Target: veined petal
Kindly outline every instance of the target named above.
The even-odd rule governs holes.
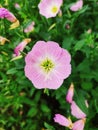
[[[72,124],[71,120],[67,119],[67,118],[60,114],[55,114],[54,121],[59,124],[63,126],[65,126],[69,128],[72,128],[73,124]]]
[[[74,101],[73,101],[71,105],[71,114],[74,116],[79,119],[81,118],[85,118],[86,116],[87,115],[83,112],[82,111],[76,104]]]
[[[87,118],[82,118],[84,119],[81,119],[77,121],[73,124],[73,126],[72,130],[83,130],[84,128],[85,123],[86,119]]]

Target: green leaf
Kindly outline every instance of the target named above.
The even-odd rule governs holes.
[[[55,130],[55,128],[47,123],[45,122],[44,121],[44,125],[47,129],[51,130]]]
[[[75,51],[80,50],[85,44],[85,40],[83,40],[85,39],[81,40],[75,43],[77,44],[74,46]]]
[[[13,69],[9,69],[7,72],[7,74],[14,74],[18,71],[17,70],[16,68],[11,68]]]
[[[32,117],[36,116],[36,115],[38,111],[36,107],[33,107],[28,111],[27,116]]]

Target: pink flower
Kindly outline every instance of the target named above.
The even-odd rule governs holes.
[[[60,114],[55,114],[54,121],[59,124],[63,126],[65,126],[71,129],[73,126],[73,125],[70,119],[68,119],[62,115]]]
[[[72,103],[73,99],[74,91],[74,87],[73,82],[70,86],[70,87],[67,93],[66,100],[68,103]]]
[[[83,5],[83,0],[80,0],[78,1],[71,6],[70,9],[70,10],[75,11],[77,11],[81,9]]]
[[[45,16],[47,18],[55,17],[58,13],[60,10],[60,8],[63,2],[63,0],[41,0],[41,1],[38,6],[39,10],[41,15]]]
[[[16,9],[20,9],[21,8],[19,4],[17,3],[14,4],[14,5]]]
[[[85,123],[86,119],[87,118],[82,118],[84,119],[81,119],[77,121],[73,124],[73,126],[72,130],[83,130],[84,128]]]
[[[1,9],[0,7],[0,18],[5,18],[11,22],[15,22],[16,21],[16,17],[8,10],[2,7]]]
[[[25,39],[17,46],[16,47],[14,50],[14,54],[15,56],[19,56],[20,54],[20,52],[22,52],[27,44],[32,40],[29,38],[27,38]]]
[[[34,21],[24,29],[24,32],[27,33],[33,31],[34,29],[35,22]]]
[[[73,101],[71,105],[71,114],[77,118],[80,119],[81,118],[85,118],[86,116],[87,115],[83,112],[81,110],[76,104],[74,101]]]
[[[65,79],[70,75],[71,71],[71,64],[70,66],[71,57],[67,50],[65,50],[59,46],[59,44],[55,42],[51,41],[46,42],[44,41],[38,41],[34,46],[31,51],[27,54],[25,60],[26,64],[25,69],[25,74],[28,79],[31,80],[35,87],[39,89],[44,88],[55,89],[59,88],[62,84],[64,80]]]
[[[15,16],[8,10],[2,7],[0,9],[0,18],[3,18],[1,19],[5,18],[9,21],[13,23],[15,23],[11,25],[11,29],[12,29],[19,26],[19,22]]]

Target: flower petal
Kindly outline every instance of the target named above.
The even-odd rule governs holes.
[[[72,130],[83,130],[84,128],[85,123],[86,119],[87,118],[83,118],[83,119],[76,121],[73,125],[73,126]]]
[[[82,111],[76,104],[74,101],[73,101],[71,105],[71,114],[74,116],[79,119],[81,118],[85,118],[86,116],[87,115],[83,112]]]
[[[72,123],[71,121],[62,115],[60,114],[55,114],[54,121],[59,124],[63,126],[69,127]]]
[[[77,11],[82,8],[83,4],[83,0],[80,0],[78,1],[71,6],[70,9],[70,10],[75,11]]]

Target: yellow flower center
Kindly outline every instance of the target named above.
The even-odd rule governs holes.
[[[54,68],[54,64],[52,60],[47,58],[46,59],[42,61],[40,65],[44,72],[45,71],[47,73],[48,73]]]
[[[53,6],[51,10],[54,14],[55,13],[58,11],[58,7],[57,6]]]

